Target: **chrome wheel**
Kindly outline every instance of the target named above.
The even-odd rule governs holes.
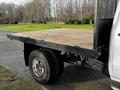
[[[40,83],[44,84],[48,84],[53,82],[60,76],[59,71],[60,73],[60,68],[59,70],[60,65],[57,59],[55,58],[54,53],[51,52],[53,51],[47,50],[46,51],[42,49],[38,50],[34,50],[30,53],[29,58],[29,68],[32,75],[35,80]]]
[[[45,71],[45,67],[43,63],[40,59],[39,57],[38,57],[34,59],[33,62],[32,67],[34,74],[38,77],[42,77],[44,75]]]

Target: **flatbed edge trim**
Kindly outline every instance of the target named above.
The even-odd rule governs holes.
[[[70,54],[74,54],[76,56],[80,55],[81,56],[85,56],[92,59],[96,59],[98,56],[97,51],[93,49],[92,50],[90,49],[81,48],[77,46],[71,46],[59,44],[54,43],[45,41],[43,40],[37,40],[30,38],[20,36],[16,36],[11,34],[7,34],[7,37],[11,39],[11,40],[15,40],[14,39],[22,42],[31,44],[43,47],[52,49],[56,50],[61,51],[62,54],[66,54],[64,53]]]

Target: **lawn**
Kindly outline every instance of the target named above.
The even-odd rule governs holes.
[[[20,31],[27,31],[40,30],[54,29],[57,28],[76,28],[84,30],[93,30],[94,29],[93,25],[85,24],[87,25],[81,24],[83,25],[77,25],[67,24],[69,25],[65,24],[54,24],[48,23],[50,24],[25,24],[11,25],[7,25],[3,27],[0,28],[3,30],[13,30],[17,31],[15,30]]]
[[[28,80],[24,79],[18,75],[14,72],[10,72],[12,71],[6,69],[1,66],[0,67],[0,90],[43,90],[39,84],[30,80]]]

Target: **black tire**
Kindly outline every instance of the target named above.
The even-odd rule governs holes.
[[[61,76],[64,70],[64,63],[62,59],[58,59],[59,63],[58,61],[59,67],[58,77],[59,76]]]
[[[58,53],[56,53],[56,57],[58,61],[59,69],[58,76],[61,76],[64,70],[64,59],[63,61],[64,58]]]
[[[29,56],[29,67],[32,75],[37,82],[44,84],[48,84],[53,82],[58,78],[58,74],[59,70],[58,68],[59,64],[58,66],[58,61],[51,56],[50,54],[43,50],[34,50],[34,52],[33,50]],[[42,66],[43,64],[45,69],[43,70],[44,72],[43,76],[41,73],[42,76],[40,76],[38,77],[37,73],[36,75],[34,70],[33,67],[33,62],[37,57],[40,61],[41,64],[42,62]],[[36,66],[37,68],[37,65]]]
[[[58,67],[58,74],[57,74],[59,78],[61,76],[64,70],[64,60],[63,62],[64,57],[63,59],[59,52],[55,51],[50,51],[52,50],[44,49],[50,54],[51,54],[52,57],[56,60],[58,64],[57,63]]]

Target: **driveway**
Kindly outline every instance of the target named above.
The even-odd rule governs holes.
[[[49,85],[43,85],[44,89],[53,90],[111,90],[110,86],[111,84],[110,79],[101,73],[95,70],[83,68],[84,67],[79,67],[70,65],[66,65],[65,69],[63,74],[55,84]],[[23,50],[23,43],[16,41],[12,41],[8,39],[7,39],[6,35],[9,33],[13,33],[15,32],[4,31],[0,31],[0,64],[4,66],[9,69],[13,70],[17,72],[22,76],[29,79],[33,79],[29,71],[28,67],[25,67],[24,63]]]

